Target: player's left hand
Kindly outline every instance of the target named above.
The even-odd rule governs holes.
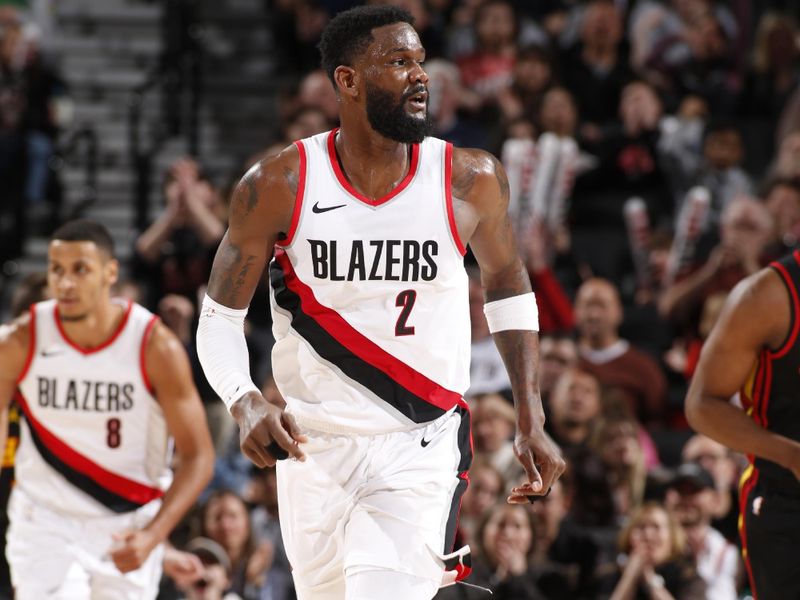
[[[151,552],[159,542],[153,534],[145,530],[126,530],[112,535],[114,542],[110,548],[109,555],[117,568],[124,573],[136,570],[143,564]]]
[[[554,482],[559,478],[566,468],[566,463],[558,446],[542,428],[537,427],[525,434],[518,428],[514,442],[514,452],[526,472],[528,481],[519,486],[512,488],[511,493],[506,501],[511,504],[529,503],[531,496],[545,496]]]

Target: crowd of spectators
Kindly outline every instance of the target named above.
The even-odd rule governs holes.
[[[701,348],[730,290],[742,279],[795,247],[800,234],[800,16],[794,3],[696,0],[393,0],[411,12],[427,52],[429,107],[439,137],[492,152],[505,163],[511,185],[511,206],[520,247],[538,299],[541,320],[539,378],[549,432],[561,446],[570,466],[548,496],[529,506],[507,505],[506,494],[524,475],[511,447],[515,424],[508,379],[483,317],[481,284],[469,255],[472,358],[470,392],[475,455],[470,486],[462,501],[459,542],[471,545],[474,557],[472,583],[492,589],[499,600],[637,598],[722,600],[747,597],[747,583],[737,546],[737,480],[747,461],[688,429],[682,403]],[[136,240],[130,275],[117,290],[156,311],[186,344],[207,409],[218,455],[215,477],[198,510],[174,536],[162,598],[292,599],[290,568],[280,539],[274,470],[256,470],[240,455],[235,427],[201,373],[194,348],[194,325],[216,246],[225,231],[226,191],[191,158],[174,162],[163,179],[164,210]],[[296,140],[336,126],[337,96],[319,65],[315,45],[329,16],[353,3],[343,0],[277,0],[266,3],[282,72],[295,74],[295,88],[281,91],[280,135],[253,151],[241,170]],[[271,326],[264,280],[249,311],[247,334],[253,375],[267,396],[279,394],[270,377]],[[5,149],[52,130],[31,116],[10,121],[5,80],[16,73],[2,44],[0,48],[0,176],[5,185]],[[439,592],[442,600],[485,598],[480,589],[457,585]],[[31,179],[21,189],[36,189]]]

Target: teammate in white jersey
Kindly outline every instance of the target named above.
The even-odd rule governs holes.
[[[151,313],[135,303],[110,299],[110,291],[119,271],[110,236],[103,226],[84,220],[66,223],[53,234],[48,251],[48,283],[52,300],[34,304],[27,314],[9,324],[0,338],[0,409],[5,410],[14,398],[24,416],[16,459],[16,483],[9,505],[10,524],[6,551],[16,595],[19,599],[155,598],[158,589],[164,540],[210,479],[213,466],[213,451],[201,403],[193,383],[187,357],[179,340]],[[174,474],[170,471],[171,437],[179,458]]]
[[[322,62],[336,88],[341,108],[341,128],[298,142],[252,168],[233,191],[229,228],[216,257],[198,328],[198,351],[208,379],[240,425],[241,449],[258,466],[277,464],[281,528],[299,600],[428,600],[440,587],[469,573],[465,549],[453,552],[456,518],[471,459],[469,416],[462,395],[468,387],[469,335],[467,278],[462,259],[469,242],[481,268],[488,320],[512,380],[517,418],[515,449],[529,480],[510,491],[509,502],[524,502],[547,491],[565,467],[559,449],[546,434],[537,381],[538,319],[528,277],[520,260],[507,213],[509,186],[500,163],[485,151],[457,149],[430,136],[423,48],[408,12],[389,6],[358,7],[337,15],[327,26],[320,45]],[[276,343],[273,353],[274,377],[286,405],[268,402],[250,379],[242,324],[264,265],[270,260],[271,302]]]

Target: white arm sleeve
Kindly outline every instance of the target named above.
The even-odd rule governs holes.
[[[248,309],[234,309],[221,305],[205,295],[201,308],[197,333],[197,354],[208,382],[230,410],[234,402],[250,391],[261,392],[253,382],[249,373],[249,357],[244,334],[244,321]]]

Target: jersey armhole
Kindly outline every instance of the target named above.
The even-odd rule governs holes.
[[[451,176],[452,178],[452,169],[453,147],[452,143],[446,142],[444,158],[444,177],[445,199],[447,215],[451,236],[458,252],[463,256],[466,255],[466,248],[462,241],[458,232],[454,214]]]
[[[142,379],[148,392],[155,397],[155,390],[148,376],[146,368],[146,351],[147,343],[150,337],[152,330],[159,319],[158,315],[153,315],[150,319],[145,328],[142,338],[140,349],[140,360],[139,360]]]
[[[298,150],[299,156],[299,164],[298,185],[295,196],[295,200],[289,229],[286,233],[286,238],[276,243],[279,247],[285,248],[291,245],[299,223],[306,185],[307,163],[307,157],[305,147],[301,139],[294,143]]]
[[[781,263],[775,262],[770,265],[778,274],[786,290],[790,300],[790,325],[789,330],[785,339],[776,350],[769,349],[769,356],[774,359],[780,358],[786,354],[794,344],[797,338],[800,321],[798,314],[800,307],[800,302],[797,291],[786,268]]]
[[[36,344],[36,305],[32,304],[29,309],[30,316],[29,327],[29,341],[26,359],[22,370],[16,381],[18,385],[22,382],[30,369],[35,354]]]

